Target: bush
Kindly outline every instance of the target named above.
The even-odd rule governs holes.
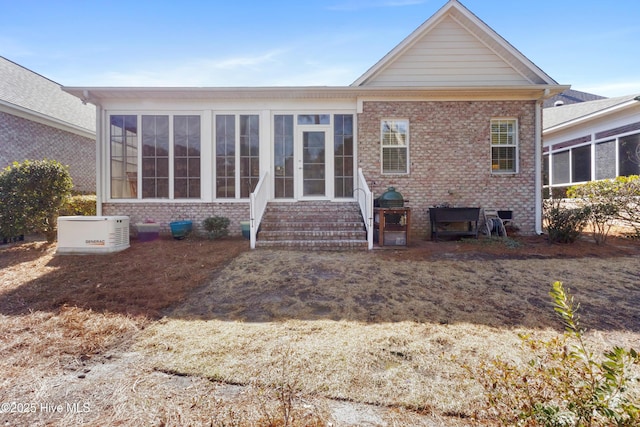
[[[50,242],[54,241],[56,236],[56,224],[59,211],[69,196],[73,185],[72,180],[66,167],[54,160],[48,160],[34,161],[26,160],[22,163],[15,162],[0,174],[0,234],[8,237],[35,232],[43,233]]]
[[[204,229],[206,230],[210,239],[214,239],[228,235],[228,228],[230,224],[230,220],[228,218],[220,216],[213,216],[205,219],[202,224]]]
[[[634,174],[633,176],[621,177],[616,178],[616,182],[620,185],[618,191],[620,196],[623,201],[618,212],[617,219],[629,226],[634,230],[635,237],[640,237],[640,206],[639,202],[640,196],[640,176]]]
[[[60,212],[60,215],[71,216],[95,216],[97,211],[96,208],[96,195],[75,195],[68,198],[65,203]]]
[[[555,282],[550,293],[555,311],[562,318],[566,334],[548,341],[536,340],[528,336],[521,336],[524,351],[532,356],[528,363],[520,365],[497,358],[484,364],[477,369],[467,368],[483,387],[489,412],[498,417],[502,425],[525,426],[575,427],[640,426],[640,407],[629,391],[629,384],[639,379],[630,375],[630,365],[640,363],[640,355],[633,349],[626,350],[616,346],[605,352],[601,360],[596,360],[584,341],[583,332],[579,325],[577,314],[578,307],[573,303],[573,298],[560,282]]]
[[[549,241],[552,243],[573,243],[579,236],[587,223],[588,213],[584,208],[569,208],[563,207],[561,199],[548,199],[544,201],[544,212],[545,220]]]
[[[620,192],[620,181],[616,180],[601,180],[570,187],[567,192],[567,196],[576,200],[579,206],[584,209],[588,223],[592,225],[594,241],[598,244],[604,243],[613,224],[613,220],[616,218],[625,202]]]

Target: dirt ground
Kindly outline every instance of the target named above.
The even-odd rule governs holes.
[[[162,239],[143,243],[133,241],[130,249],[112,255],[54,256],[56,246],[37,241],[0,247],[0,395],[2,425],[274,425],[284,409],[294,409],[296,425],[373,426],[415,425],[432,426],[480,426],[471,417],[477,409],[461,400],[478,401],[467,389],[455,390],[462,379],[455,373],[444,379],[436,352],[446,352],[468,358],[487,356],[486,340],[497,339],[507,343],[521,330],[549,333],[562,330],[549,307],[548,286],[554,279],[567,282],[582,304],[583,322],[605,345],[614,342],[626,346],[640,340],[640,279],[636,271],[640,245],[637,241],[611,237],[606,245],[596,245],[588,237],[570,245],[551,245],[541,236],[498,240],[435,242],[415,239],[411,247],[377,248],[370,252],[296,252],[265,250],[249,251],[247,240]],[[297,378],[296,387],[288,396],[278,360],[289,361],[310,376]],[[314,345],[323,346],[338,336],[344,351],[326,352],[314,359],[297,349],[315,352]],[[410,363],[421,368],[404,376],[388,377]],[[343,359],[352,357],[350,375],[335,368]],[[386,383],[413,381],[416,387],[385,388]],[[429,341],[433,347],[412,347],[417,340]],[[468,333],[480,335],[471,344]],[[271,370],[275,379],[262,374]]]

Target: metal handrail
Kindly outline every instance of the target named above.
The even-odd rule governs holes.
[[[265,172],[261,177],[253,192],[250,195],[250,248],[255,250],[257,233],[261,220],[266,209],[267,203],[269,199],[270,190],[268,177],[269,173]]]
[[[369,188],[361,168],[358,168],[357,187],[353,190],[358,203],[363,217],[365,221],[365,225],[367,233],[368,248],[369,250],[373,249],[373,234],[374,230],[373,221],[373,195]]]

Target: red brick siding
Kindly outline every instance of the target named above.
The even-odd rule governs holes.
[[[6,113],[0,111],[0,169],[10,165],[15,161],[52,159],[69,166],[69,170],[76,190],[86,192],[95,192],[95,140],[71,133]]]
[[[525,234],[535,234],[535,102],[485,101],[465,102],[364,102],[363,113],[358,115],[358,162],[376,198],[390,186],[394,186],[409,201],[406,205],[412,208],[412,235],[422,237],[428,234],[428,207],[445,203],[455,206],[474,206],[513,210],[515,222]],[[380,120],[395,119],[409,119],[410,131],[410,173],[406,175],[381,175]],[[517,174],[501,175],[491,174],[490,139],[490,119],[499,117],[518,118],[519,129],[519,170]]]
[[[135,233],[135,224],[147,220],[152,220],[161,225],[161,233],[170,233],[169,222],[183,220],[192,220],[195,231],[202,232],[202,221],[206,218],[212,216],[223,216],[229,218],[231,222],[229,228],[230,235],[241,235],[240,221],[250,220],[250,214],[249,202],[244,203],[192,203],[188,202],[172,203],[104,203],[102,215],[124,215],[129,216],[132,229]]]

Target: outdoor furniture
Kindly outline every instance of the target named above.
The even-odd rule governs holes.
[[[480,208],[474,207],[461,207],[457,208],[447,207],[429,208],[429,213],[431,228],[431,240],[436,241],[442,236],[465,237],[471,237],[478,238],[478,224],[480,212]]]
[[[374,240],[377,240],[379,246],[409,246],[409,234],[411,218],[411,211],[409,207],[394,207],[392,208],[374,208]]]

